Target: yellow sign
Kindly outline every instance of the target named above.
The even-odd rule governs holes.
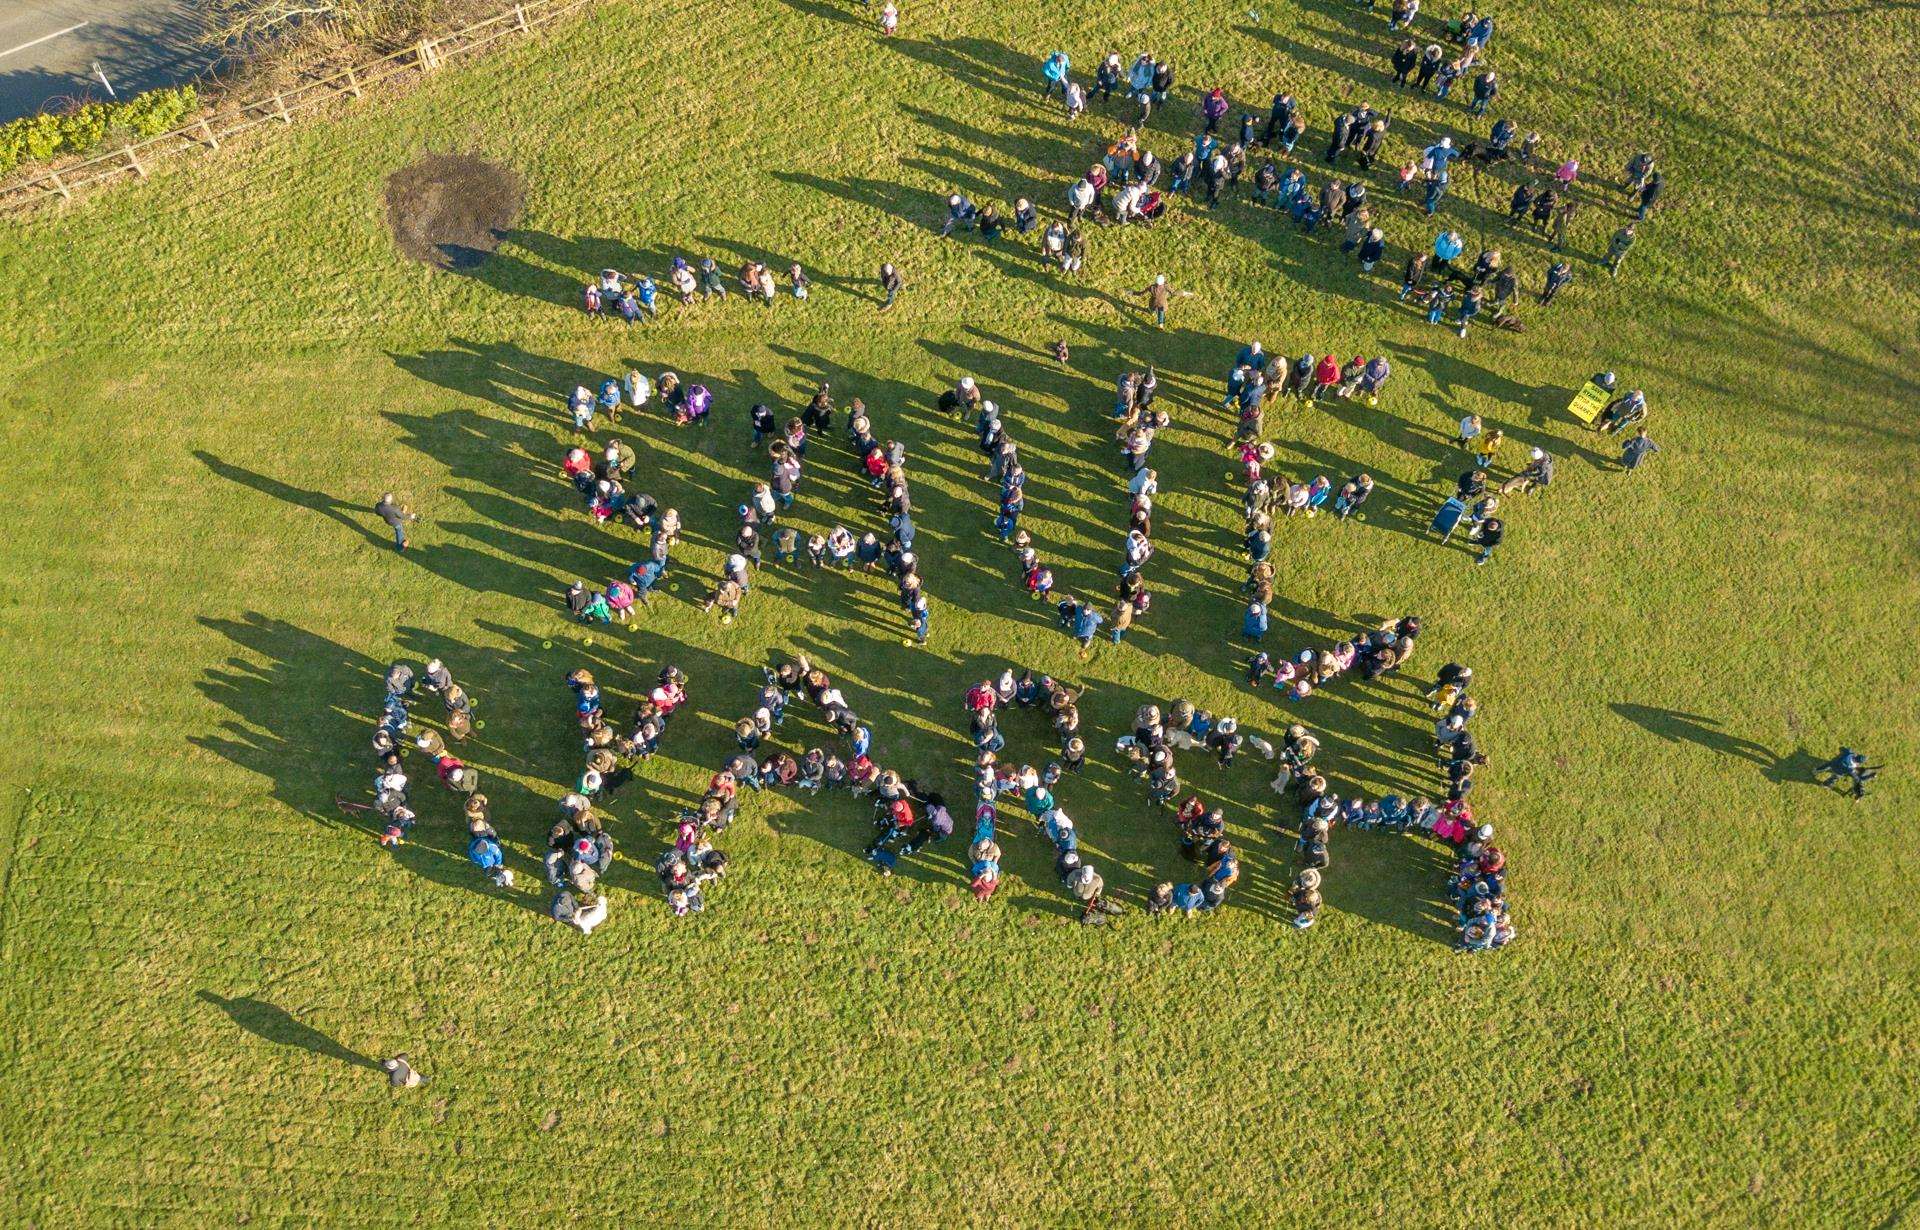
[[[1590,379],[1569,404],[1569,412],[1585,425],[1592,426],[1595,420],[1611,399],[1608,392]]]

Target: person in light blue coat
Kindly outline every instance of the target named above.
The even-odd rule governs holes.
[[[1139,101],[1146,101],[1150,95],[1153,80],[1154,66],[1150,55],[1142,53],[1131,66],[1128,77],[1129,92]]]
[[[1248,638],[1257,641],[1263,637],[1268,628],[1269,619],[1266,607],[1258,601],[1249,603],[1243,618],[1243,635]]]
[[[1080,603],[1074,618],[1073,633],[1083,650],[1090,650],[1095,636],[1105,617],[1090,603]]]
[[[1064,95],[1070,67],[1070,59],[1066,52],[1056,50],[1048,55],[1042,66],[1042,72],[1045,83],[1043,94],[1049,96],[1057,91]]]

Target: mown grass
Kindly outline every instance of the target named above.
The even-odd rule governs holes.
[[[1240,201],[1145,232],[1096,231],[1086,278],[1062,286],[1020,247],[934,237],[946,187],[1053,206],[1116,125],[1066,122],[1037,96],[1039,56],[1151,47],[1180,61],[1183,103],[1214,82],[1256,107],[1284,83],[1308,106],[1310,175],[1335,108],[1382,98],[1383,20],[1329,0],[1275,9],[966,3],[906,12],[899,40],[880,42],[862,10],[803,0],[618,7],[338,120],[190,165],[0,236],[8,531],[0,537],[5,1000],[4,1192],[10,1220],[91,1224],[645,1216],[760,1222],[1443,1222],[1473,1210],[1509,1222],[1901,1224],[1915,1196],[1913,739],[1914,461],[1913,109],[1900,54],[1920,33],[1909,7],[1829,4],[1794,12],[1551,3],[1504,15],[1494,51],[1511,112],[1606,181],[1648,132],[1674,190],[1615,283],[1592,262],[1619,217],[1594,204],[1574,227],[1580,282],[1521,336],[1432,330],[1336,255]],[[1381,408],[1282,409],[1269,417],[1286,468],[1381,479],[1367,524],[1286,524],[1273,646],[1314,644],[1373,616],[1422,613],[1421,675],[1449,658],[1477,666],[1494,764],[1477,798],[1510,853],[1521,942],[1493,960],[1451,953],[1434,850],[1408,839],[1341,834],[1320,927],[1295,934],[1277,904],[1291,862],[1258,762],[1188,775],[1227,806],[1249,866],[1229,910],[1200,924],[1071,926],[1037,836],[1009,835],[1010,882],[987,908],[965,900],[954,845],[882,882],[856,856],[867,830],[849,801],[758,801],[727,841],[736,869],[697,921],[666,918],[642,862],[711,767],[769,654],[811,652],[873,719],[884,760],[961,787],[961,688],[1006,661],[1084,681],[1099,753],[1142,700],[1185,695],[1269,732],[1291,713],[1239,688],[1237,525],[1215,389],[1248,337],[1275,351],[1383,349],[1397,370]],[[665,660],[689,670],[698,711],[617,805],[614,920],[588,943],[540,918],[541,894],[481,892],[440,799],[396,858],[330,805],[358,785],[379,672],[392,656],[443,656],[481,700],[473,749],[523,879],[575,759],[561,673],[588,663],[623,697]],[[821,378],[910,443],[935,628],[927,650],[908,646],[878,581],[771,572],[729,630],[681,600],[715,565],[748,478],[744,405],[796,401]],[[1075,592],[1107,585],[1124,507],[1102,410],[1118,369],[1153,362],[1179,419],[1161,445],[1156,607],[1128,643],[1085,660],[1016,590],[970,438],[932,409],[939,387],[972,371],[1007,410],[1030,470],[1028,526]],[[570,626],[557,586],[622,571],[638,545],[583,521],[557,474],[565,388],[634,363],[705,379],[722,409],[705,433],[641,425],[648,489],[688,515],[680,590],[625,633]],[[482,152],[527,177],[527,215],[473,277],[433,273],[394,254],[379,210],[383,177],[429,148]],[[632,332],[578,315],[575,288],[601,265],[660,267],[676,251],[803,260],[817,281],[810,303],[699,308]],[[1566,462],[1486,570],[1417,533],[1462,462],[1447,437],[1467,409]],[[1304,709],[1344,789],[1426,788],[1426,715],[1406,681],[1339,685]],[[1129,895],[1181,870],[1171,835],[1107,758],[1063,795],[1115,887]],[[1649,389],[1661,455],[1628,478],[1558,408],[1597,367]],[[1540,274],[1539,242],[1503,231],[1504,184],[1465,182],[1444,217]],[[801,486],[802,525],[879,522],[831,447]],[[1805,768],[1848,741],[1895,766],[1860,806],[1806,785]],[[1460,106],[1395,100],[1397,151],[1467,124]],[[396,558],[366,507],[394,487],[423,512],[415,550]],[[1159,271],[1196,291],[1156,333],[1127,296]],[[436,1083],[397,1100],[362,1061],[405,1048]],[[1388,207],[1392,265],[1432,230],[1404,201]],[[906,270],[908,296],[881,317],[866,284],[883,258]],[[1190,130],[1190,104],[1157,118],[1150,141],[1170,157]],[[1038,725],[1016,716],[1011,749],[1038,756]]]

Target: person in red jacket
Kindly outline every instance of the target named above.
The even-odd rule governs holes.
[[[1342,369],[1339,357],[1331,352],[1320,359],[1314,370],[1314,385],[1312,395],[1313,400],[1320,400],[1340,383]]]

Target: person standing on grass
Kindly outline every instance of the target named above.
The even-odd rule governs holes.
[[[1215,87],[1203,97],[1201,107],[1203,131],[1208,134],[1218,134],[1220,123],[1230,108],[1223,88]]]
[[[1580,207],[1580,203],[1573,200],[1564,200],[1554,212],[1550,232],[1549,251],[1560,252],[1564,246],[1566,234],[1571,218]]]
[[[1361,274],[1370,273],[1385,254],[1386,248],[1384,233],[1380,228],[1375,227],[1370,229],[1358,248],[1359,269]]]
[[[880,25],[883,36],[890,37],[894,36],[897,32],[899,17],[898,9],[892,0],[886,0],[880,14]]]
[[[915,592],[906,610],[915,635],[915,644],[922,646],[926,644],[930,629],[930,608],[924,593]]]
[[[1643,189],[1648,178],[1654,169],[1655,161],[1653,154],[1641,150],[1629,158],[1625,168],[1623,187],[1630,200]]]
[[[1416,89],[1424,94],[1443,63],[1444,53],[1438,44],[1430,44],[1423,51],[1419,63],[1415,83]]]
[[[1172,297],[1176,292],[1169,284],[1165,274],[1156,275],[1155,281],[1137,292],[1146,297],[1149,310],[1153,313],[1156,325],[1165,328],[1167,310]],[[1177,293],[1185,297],[1192,292],[1181,291]]]
[[[1472,102],[1469,108],[1471,114],[1477,116],[1484,115],[1498,91],[1497,75],[1494,70],[1489,69],[1473,80],[1472,87]]]
[[[1107,106],[1114,91],[1121,88],[1123,76],[1122,65],[1118,53],[1108,53],[1098,66],[1095,77],[1094,88],[1099,94],[1103,109]]]
[[[1079,642],[1084,654],[1091,651],[1092,643],[1104,618],[1091,602],[1083,602],[1078,605],[1073,617],[1073,634]]]
[[[1551,303],[1562,288],[1573,280],[1573,272],[1568,262],[1561,260],[1555,262],[1546,272],[1545,285],[1538,301],[1544,306]]]
[[[1504,539],[1504,524],[1499,517],[1489,517],[1478,526],[1477,538],[1483,548],[1474,562],[1478,565],[1483,565],[1491,559],[1495,549]]]
[[[1529,181],[1518,184],[1509,200],[1508,223],[1517,225],[1524,221],[1535,200],[1538,187]]]
[[[1604,264],[1610,275],[1617,277],[1619,269],[1635,240],[1635,223],[1629,223],[1614,234],[1610,241]]]
[[[1342,366],[1337,355],[1330,352],[1318,360],[1313,373],[1313,386],[1310,400],[1319,401],[1327,397],[1341,380]]]
[[[1409,257],[1403,272],[1402,286],[1398,298],[1403,301],[1420,288],[1426,275],[1431,259],[1430,255],[1424,252],[1416,252]]]
[[[1136,612],[1136,605],[1133,599],[1122,593],[1115,603],[1111,618],[1111,640],[1116,645],[1121,644],[1125,633],[1131,628]]]
[[[1017,529],[1019,519],[1024,507],[1024,497],[1022,488],[1015,486],[1004,489],[1001,498],[999,515],[996,519],[995,526],[1002,542],[1009,541]]]
[[[1479,314],[1483,307],[1484,293],[1482,287],[1475,285],[1468,289],[1459,306],[1457,320],[1459,337],[1466,338],[1470,321]]]
[[[1097,188],[1089,178],[1083,177],[1069,185],[1067,196],[1069,208],[1069,223],[1076,224],[1095,206],[1098,196]]]
[[[1419,64],[1420,54],[1416,40],[1407,39],[1392,53],[1391,60],[1392,77],[1395,87],[1403,87],[1408,84],[1408,79]]]
[[[426,1083],[426,1078],[412,1066],[407,1055],[401,1053],[380,1062],[380,1067],[387,1075],[391,1088],[416,1088]]]
[[[1663,189],[1664,183],[1663,173],[1655,170],[1640,189],[1636,220],[1644,220],[1655,204]]]
[[[1636,434],[1624,443],[1620,461],[1623,469],[1630,472],[1635,469],[1648,454],[1660,451],[1643,426]]]
[[[1390,374],[1391,369],[1388,360],[1383,356],[1377,356],[1367,361],[1361,372],[1357,384],[1357,391],[1366,397],[1368,406],[1378,406],[1379,394]]]
[[[374,511],[393,531],[396,551],[404,552],[408,544],[405,527],[408,523],[417,521],[417,515],[400,503],[393,492],[386,492],[375,505]]]
[[[1042,65],[1043,87],[1043,97],[1052,95],[1057,91],[1064,95],[1070,67],[1070,59],[1067,53],[1057,50],[1048,55]]]

